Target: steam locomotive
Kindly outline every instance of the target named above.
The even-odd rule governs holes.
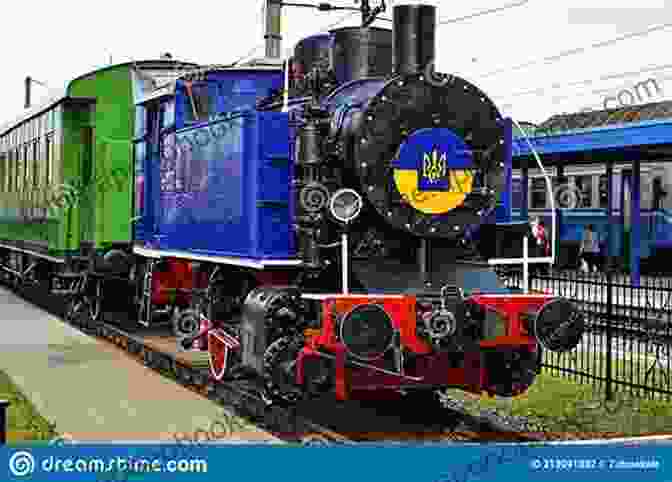
[[[577,347],[585,326],[580,312],[570,301],[545,294],[515,294],[503,288],[488,261],[493,241],[520,240],[529,228],[495,223],[499,196],[505,195],[504,162],[510,155],[510,129],[488,96],[466,80],[434,72],[436,8],[426,5],[394,6],[392,31],[369,25],[382,8],[364,11],[362,26],[342,28],[299,41],[289,62],[270,57],[239,65],[189,69],[167,88],[142,87],[136,98],[135,170],[133,240],[90,254],[91,318],[98,321],[108,307],[124,303],[119,286],[131,286],[138,325],[151,327],[161,316],[171,318],[180,348],[208,350],[211,376],[219,382],[249,377],[261,381],[270,399],[288,403],[331,392],[340,400],[390,393],[428,392],[447,387],[506,396],[521,394],[533,383],[540,365],[542,348],[561,352]],[[279,7],[271,1],[267,14]]]

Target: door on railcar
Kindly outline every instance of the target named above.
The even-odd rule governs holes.
[[[156,239],[159,214],[160,174],[160,165],[161,157],[159,143],[159,103],[155,101],[145,105],[136,107],[136,117],[134,143],[135,175],[133,229],[133,238],[136,242],[145,243],[154,243]]]
[[[621,251],[621,257],[622,261],[626,267],[630,267],[631,225],[631,206],[632,172],[629,170],[623,170],[621,173],[621,193],[620,197],[621,217],[621,234],[622,238]]]
[[[80,168],[81,178],[81,183],[84,195],[80,203],[80,242],[92,247],[94,243],[95,209],[96,190],[93,184],[94,170],[93,150],[94,136],[94,128],[90,127],[82,127],[81,132]]]

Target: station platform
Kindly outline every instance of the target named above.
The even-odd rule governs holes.
[[[84,334],[57,318],[0,287],[0,320],[3,329],[0,338],[0,369],[8,374],[30,400],[42,416],[56,425],[56,431],[78,441],[89,443],[124,442],[134,443],[175,442],[175,433],[192,437],[197,430],[221,433],[221,421],[225,419],[223,412],[237,419],[234,413],[142,365],[114,346]],[[221,443],[278,443],[279,439],[241,420],[246,426]]]

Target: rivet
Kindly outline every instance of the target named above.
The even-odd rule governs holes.
[[[373,185],[369,185],[368,188],[369,191],[373,191],[374,190],[374,186]]]
[[[363,168],[366,168],[367,167],[367,163],[365,162],[363,162],[359,165]]]

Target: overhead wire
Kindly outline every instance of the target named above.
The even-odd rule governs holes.
[[[255,54],[257,51],[265,46],[265,42],[261,42],[263,43],[258,44],[251,49],[243,56],[234,61],[232,65],[236,65],[244,60]],[[265,27],[265,22],[264,22],[266,2],[265,0],[261,0],[261,8],[259,13],[257,19],[256,23],[260,24],[262,33],[264,33]]]
[[[465,16],[454,18],[447,18],[445,17],[437,22],[437,26],[440,25],[455,23],[473,18],[514,8],[527,4],[531,0],[524,0],[513,3],[509,3],[499,7],[483,10]],[[377,16],[377,20],[380,20],[389,22],[393,22],[391,18]]]
[[[554,83],[546,86],[504,94],[498,96],[494,96],[492,100],[501,99],[508,99],[530,95],[543,95],[552,90],[577,87],[590,85],[596,82],[628,78],[638,76],[643,74],[661,72],[672,69],[672,64],[661,64],[663,65],[650,66],[634,71],[628,71],[612,73],[595,78],[567,82],[562,84]]]
[[[485,10],[480,11],[469,15],[460,17],[448,19],[439,19],[438,25],[442,25],[460,22],[461,21],[467,20],[481,16],[499,12],[513,8],[515,8],[523,5],[529,3],[529,0],[523,0],[514,3],[506,4],[502,6]]]
[[[566,57],[583,53],[590,50],[609,46],[624,40],[639,37],[643,37],[655,32],[672,27],[672,22],[653,26],[641,31],[633,32],[609,39],[590,44],[586,46],[560,52],[556,54],[533,60],[511,67],[502,68],[483,74],[478,74],[477,77],[484,78],[503,73],[511,72],[533,66],[542,63],[546,64],[553,63]]]

